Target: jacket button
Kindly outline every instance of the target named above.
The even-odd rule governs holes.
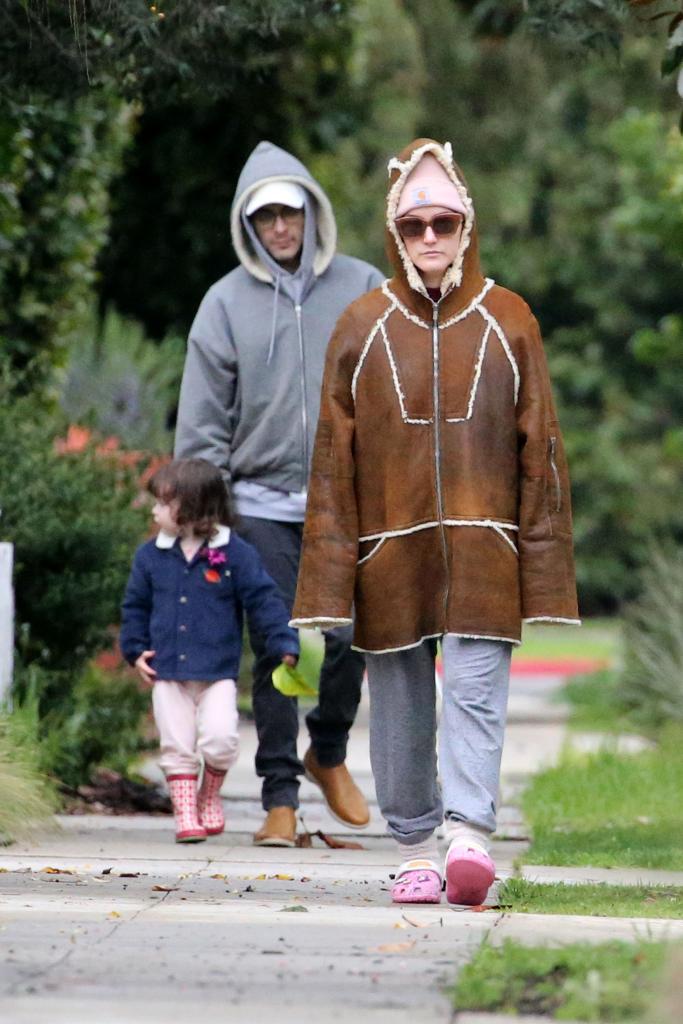
[[[186,660],[186,656],[185,654],[181,654],[179,657],[179,660],[184,661]]]
[[[179,626],[180,631],[186,632],[187,628],[185,624],[183,624]]]
[[[183,595],[183,596],[180,597],[180,603],[187,603],[187,597]]]

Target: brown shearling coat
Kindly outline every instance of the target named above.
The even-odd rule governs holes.
[[[328,350],[310,485],[301,564],[292,625],[327,628],[349,622],[355,605],[354,647],[376,653],[404,649],[441,634],[520,641],[522,619],[578,623],[571,531],[570,493],[566,461],[537,322],[521,297],[483,278],[480,270],[474,210],[461,172],[453,162],[449,146],[418,139],[392,163],[387,212],[388,251],[396,272],[390,281],[351,304],[339,320]],[[459,255],[443,280],[441,302],[433,304],[394,227],[395,211],[404,180],[425,152],[432,152],[451,175],[467,210]]]

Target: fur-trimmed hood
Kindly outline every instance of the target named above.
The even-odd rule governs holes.
[[[421,138],[414,141],[388,163],[390,182],[387,196],[386,219],[386,248],[388,257],[396,275],[392,285],[406,303],[422,315],[431,319],[431,302],[421,276],[409,256],[395,224],[396,211],[407,178],[423,157],[429,153],[437,159],[455,186],[466,210],[464,227],[457,257],[445,274],[441,286],[443,312],[447,315],[451,315],[467,305],[482,289],[484,282],[480,266],[477,228],[473,202],[462,171],[454,161],[451,144],[447,141],[443,145],[432,139]]]

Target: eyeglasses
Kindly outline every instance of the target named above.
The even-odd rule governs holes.
[[[267,228],[272,228],[278,218],[282,219],[286,224],[292,224],[305,214],[303,210],[282,205],[277,207],[273,206],[265,206],[256,210],[251,217],[252,221],[260,227]]]
[[[446,237],[454,235],[463,226],[464,218],[458,215],[441,214],[428,221],[415,216],[402,217],[395,220],[395,224],[399,233],[404,240],[422,238],[429,227],[437,237]]]

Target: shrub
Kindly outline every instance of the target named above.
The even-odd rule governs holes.
[[[31,724],[36,768],[74,788],[90,780],[95,769],[103,766],[125,774],[133,760],[145,746],[142,730],[142,723],[150,703],[149,695],[140,688],[133,677],[126,672],[108,673],[91,664],[86,666],[74,681],[69,681],[67,673],[54,673],[35,663],[29,666],[18,664],[15,686],[17,697],[14,716]],[[46,692],[50,696],[47,713],[40,714]]]
[[[91,324],[70,347],[60,399],[60,404],[71,422],[85,425],[101,433],[115,435],[125,447],[163,452],[172,450],[172,434],[170,426],[176,406],[184,362],[185,344],[181,338],[171,335],[158,345],[148,339],[142,326],[110,309],[99,326],[93,316]]]
[[[627,609],[624,624],[624,667],[617,689],[617,697],[636,722],[647,727],[660,728],[671,722],[683,722],[683,547],[670,550],[652,548],[647,566],[642,572],[642,592],[640,598]]]
[[[131,507],[137,490],[132,471],[114,456],[103,456],[91,447],[84,452],[61,455],[55,451],[54,436],[62,424],[32,398],[15,401],[0,417],[1,538],[15,545],[15,579],[18,643],[24,663],[37,661],[53,670],[77,673],[93,653],[106,643],[108,626],[116,621],[133,549],[142,534],[144,518],[140,510]]]

